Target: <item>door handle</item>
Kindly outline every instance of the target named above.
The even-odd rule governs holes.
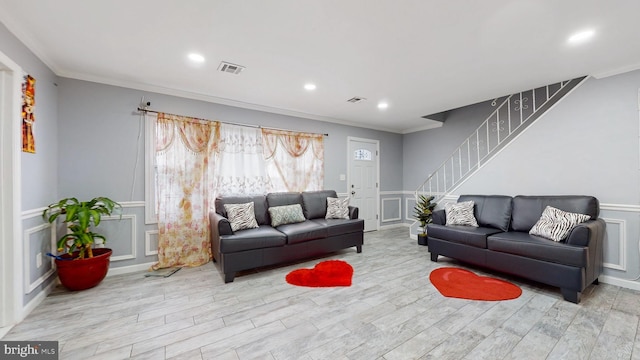
[[[352,195],[356,195],[354,194],[357,192],[353,191],[351,193]]]

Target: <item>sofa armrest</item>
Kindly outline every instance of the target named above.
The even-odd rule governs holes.
[[[435,224],[442,225],[446,225],[446,214],[444,209],[441,209],[433,211],[432,216],[432,222]]]
[[[582,246],[587,248],[588,260],[585,270],[585,277],[583,287],[597,281],[603,270],[603,244],[605,235],[606,225],[604,219],[598,218],[598,219],[587,221],[576,226],[569,235],[566,241],[567,244],[578,246]]]
[[[230,224],[228,219],[217,213],[212,210],[209,214],[209,233],[211,246],[211,250],[214,261],[220,261],[220,255],[221,241],[220,236],[233,234]]]
[[[349,207],[349,218],[352,219],[358,219],[359,214],[359,210],[358,207],[350,206]]]
[[[598,242],[602,242],[602,238],[604,235],[604,230],[606,226],[605,221],[599,218],[595,220],[590,220],[579,224],[573,228],[566,239],[566,243],[572,245],[589,247],[592,244],[597,244]]]
[[[214,235],[218,237],[221,235],[230,235],[234,234],[229,223],[228,219],[221,215],[215,212],[210,212],[210,224],[211,236],[213,237]]]

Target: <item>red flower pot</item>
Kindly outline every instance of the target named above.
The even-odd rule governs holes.
[[[78,251],[71,254],[64,254],[59,257],[70,260],[55,260],[59,279],[63,286],[72,291],[89,289],[99,284],[105,277],[108,271],[112,250],[107,248],[95,248],[93,252],[94,257],[85,259],[74,259],[78,255]]]

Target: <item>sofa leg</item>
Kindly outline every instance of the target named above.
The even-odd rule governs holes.
[[[597,285],[599,285],[599,280],[597,277],[592,283],[592,284]]]
[[[362,251],[362,245],[358,245],[356,246],[357,252],[357,253],[361,253]]]
[[[579,303],[581,293],[576,291],[571,290],[562,288],[561,290],[564,300],[577,304]]]
[[[431,261],[436,262],[437,262],[438,258],[438,254],[436,253],[431,252],[430,255]]]
[[[234,281],[235,276],[235,272],[230,272],[232,273],[225,273],[225,283],[229,283]]]

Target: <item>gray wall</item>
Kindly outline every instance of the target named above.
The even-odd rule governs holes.
[[[381,151],[381,191],[398,191],[402,189],[402,135],[252,110],[159,94],[65,78],[60,78],[60,151],[59,176],[61,197],[73,194],[85,197],[94,195],[99,192],[119,200],[143,200],[144,160],[142,152],[138,157],[137,180],[132,199],[131,194],[131,185],[133,181],[138,132],[142,120],[135,110],[143,97],[151,102],[151,108],[171,113],[227,122],[258,125],[302,131],[328,133],[325,139],[325,187],[341,192],[347,192],[347,183],[339,180],[339,174],[347,174],[347,136],[352,136],[379,140]],[[89,170],[78,173],[79,167]]]
[[[405,190],[414,191],[425,181],[427,177],[441,165],[465,139],[475,131],[500,104],[499,100],[496,106],[492,106],[492,100],[456,109],[448,112],[446,120],[441,127],[414,133],[406,134],[403,139],[403,161],[404,165],[403,176],[403,186]]]
[[[20,160],[21,164],[21,193],[22,223],[24,251],[25,272],[23,277],[28,278],[27,285],[39,284],[30,290],[26,284],[22,303],[26,304],[37,295],[56,278],[49,273],[50,265],[47,258],[43,258],[43,264],[40,268],[36,266],[36,254],[50,252],[51,235],[50,226],[44,224],[40,218],[40,211],[29,211],[39,209],[56,200],[57,194],[57,161],[58,89],[56,85],[57,78],[54,73],[0,23],[0,51],[21,67],[23,71],[36,79],[35,102],[35,120],[34,133],[36,144],[36,154],[22,153]],[[12,154],[1,154],[4,159]],[[11,239],[2,239],[3,242]]]
[[[239,108],[223,105],[66,78],[60,78],[59,83],[59,126],[60,160],[58,164],[59,197],[76,196],[82,198],[90,198],[100,195],[125,203],[125,219],[108,221],[105,225],[110,247],[115,250],[111,268],[139,265],[155,261],[156,226],[144,223],[144,145],[144,130],[141,116],[136,109],[142,97],[151,102],[151,108],[171,113],[227,122],[258,125],[302,131],[327,133],[325,140],[325,188],[334,189],[339,193],[347,193],[347,183],[339,178],[340,174],[347,174],[347,136],[379,140],[381,157],[380,161],[381,189],[385,195],[402,192],[402,135],[391,133]],[[384,225],[402,222],[398,220]]]
[[[602,203],[637,204],[640,198],[639,190],[638,89],[640,82],[640,71],[598,80],[591,78],[566,97],[549,112],[533,124],[514,142],[501,152],[475,176],[456,192],[499,191],[506,194],[516,194],[526,192],[531,194],[562,193],[595,195]],[[508,174],[508,176],[496,176],[496,174]]]

